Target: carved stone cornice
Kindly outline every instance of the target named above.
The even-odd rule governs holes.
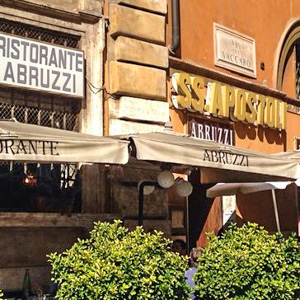
[[[98,11],[86,11],[82,10],[74,11],[70,11],[50,5],[44,4],[44,2],[37,3],[29,0],[0,0],[0,5],[9,7],[15,9],[26,11],[40,15],[62,20],[75,23],[88,23],[92,24],[97,23],[102,16],[101,11],[97,12]]]

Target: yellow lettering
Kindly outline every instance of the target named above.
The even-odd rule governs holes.
[[[281,102],[280,114],[281,120],[281,127],[284,131],[286,129],[287,125],[287,103],[285,102]]]
[[[222,96],[223,112],[222,116],[228,118],[230,115],[230,108],[235,106],[235,95],[234,88],[231,86],[225,85],[223,86],[222,87]]]
[[[221,84],[217,82],[215,82],[211,84],[212,91],[211,93],[211,97],[209,107],[209,112],[214,115],[222,115],[223,113],[222,99],[221,92]]]
[[[255,120],[256,122],[257,114],[254,108],[253,103],[256,102],[256,98],[254,93],[250,92],[246,92],[246,103],[248,108],[246,114],[246,119],[249,123],[254,124]],[[248,111],[249,109],[249,113]]]
[[[238,120],[244,122],[246,117],[246,94],[244,90],[240,89],[237,89],[235,90],[236,94],[235,100],[234,117]]]
[[[190,108],[191,106],[192,96],[190,91],[187,86],[189,84],[191,84],[191,79],[188,73],[181,73],[177,75],[176,80],[177,85],[178,89],[178,94],[177,99],[178,105],[182,108]]]
[[[287,104],[281,100],[247,91],[217,82],[211,82],[206,86],[206,79],[200,76],[192,76],[186,73],[174,74],[172,81],[176,80],[177,102],[179,108],[193,111],[201,113],[204,111],[216,116],[228,118],[234,121],[239,121],[274,128],[285,130],[287,125]]]
[[[267,97],[266,100],[266,105],[264,115],[265,120],[265,124],[269,126],[267,127],[273,128],[275,125],[275,99],[271,98],[272,97]]]
[[[279,100],[274,99],[275,103],[275,118],[274,127],[279,129],[283,128],[281,127],[280,118],[280,111],[281,101]]]
[[[262,95],[258,94],[257,94],[256,98],[258,102],[257,115],[257,124],[259,125],[263,125],[265,124],[264,117],[264,112],[266,100],[266,97]]]
[[[198,77],[192,77],[191,83],[192,87],[194,93],[197,98],[192,97],[191,105],[194,110],[199,112],[203,112],[204,106],[204,97],[202,91],[204,88],[204,81],[202,77]]]

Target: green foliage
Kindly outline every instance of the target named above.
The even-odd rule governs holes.
[[[106,300],[145,300],[149,299],[164,300],[188,299],[189,289],[185,282],[184,274],[187,267],[187,259],[169,251],[170,241],[162,237],[162,232],[145,233],[142,227],[137,227],[135,231],[130,232],[121,225],[121,221],[115,221],[114,224],[104,223],[96,223],[87,240],[79,240],[68,250],[61,254],[53,253],[47,256],[52,266],[52,272],[53,280],[60,286],[56,297],[61,300],[93,300],[97,299]]]
[[[3,293],[0,289],[0,300],[2,300],[4,295],[3,294]]]
[[[249,223],[238,229],[235,224],[220,237],[209,237],[209,244],[202,256],[198,259],[199,264],[195,277],[197,299],[206,300],[253,300],[270,300],[268,299],[281,300],[300,299],[300,245],[295,236],[289,238],[285,238],[280,234],[269,235],[264,229],[256,224]]]

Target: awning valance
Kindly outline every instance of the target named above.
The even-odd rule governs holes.
[[[292,160],[296,162],[300,163],[300,150],[289,150],[291,151],[281,152],[280,152],[272,154],[272,156],[276,157],[281,158]]]
[[[138,160],[144,160],[191,166],[196,166],[201,167],[201,182],[215,182],[272,181],[280,180],[293,179],[297,179],[297,163],[290,160],[246,149],[221,144],[214,142],[195,139],[189,137],[185,135],[172,133],[147,133],[131,135],[130,137],[133,141],[136,148],[136,156]]]
[[[206,192],[207,197],[211,198],[226,195],[235,195],[239,193],[246,194],[259,192],[263,191],[281,189],[285,189],[292,182],[288,181],[280,181],[276,182],[260,182],[252,183],[254,182],[248,183],[219,183],[208,189]]]
[[[34,125],[21,123],[13,121],[0,121],[0,160],[42,163],[99,163],[122,164],[126,164],[129,158],[128,147],[128,141],[123,141],[109,138],[56,129]]]

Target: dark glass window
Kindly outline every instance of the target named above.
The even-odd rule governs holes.
[[[25,164],[13,164],[4,162],[0,164],[0,211],[13,212],[59,212],[68,213],[81,211],[81,199],[80,176],[75,165],[71,165]]]

